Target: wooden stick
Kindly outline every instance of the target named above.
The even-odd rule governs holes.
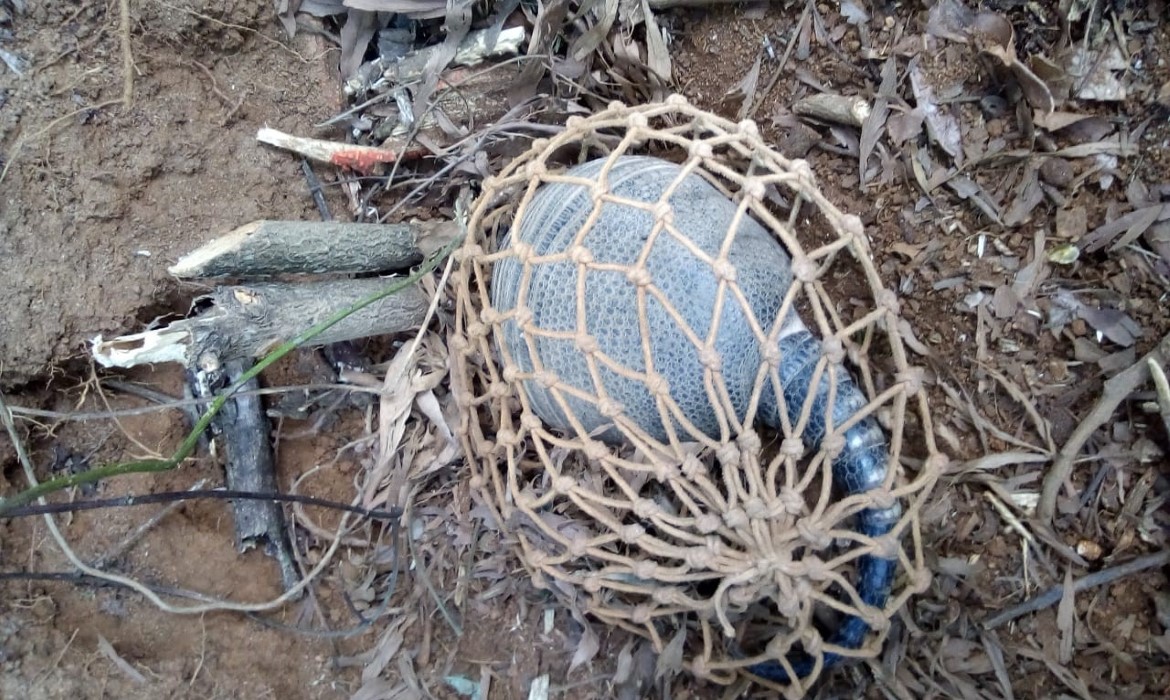
[[[210,428],[224,466],[226,482],[228,490],[270,493],[278,491],[271,439],[271,427],[260,396],[245,392],[230,398],[212,420]],[[286,530],[283,512],[277,503],[272,501],[239,500],[232,503],[236,548],[242,553],[257,545],[264,545],[265,551],[278,562],[284,591],[292,590],[299,580]],[[216,393],[234,384],[250,366],[250,362],[235,360],[217,366],[188,373],[189,383],[196,397],[212,399]],[[258,380],[254,377],[240,387],[246,390],[259,388]]]
[[[1147,569],[1157,568],[1170,563],[1170,549],[1140,557],[1120,565],[1084,576],[1072,584],[1073,593],[1078,593],[1094,587],[1107,584],[1119,579]],[[1065,585],[1058,585],[1049,589],[1044,593],[1006,610],[984,621],[983,627],[989,630],[1026,614],[1046,608],[1058,602],[1064,594]]]
[[[402,270],[418,263],[460,235],[458,225],[449,221],[390,224],[261,220],[249,223],[211,241],[185,256],[169,269],[170,273],[181,278],[239,277],[252,279],[267,276],[294,273],[370,273]]]
[[[302,333],[316,324],[374,294],[388,285],[387,279],[344,279],[290,284],[272,283],[217,287],[211,294],[196,300],[195,306],[203,308],[198,314],[162,328],[106,340],[99,336],[92,341],[92,355],[101,366],[126,368],[146,364],[176,362],[193,369],[206,360],[213,364],[260,357],[281,343]],[[324,345],[341,341],[414,330],[425,316],[430,296],[417,284],[384,298],[346,317],[312,339],[313,345]]]
[[[341,143],[292,135],[267,127],[258,130],[256,138],[260,142],[280,148],[319,162],[327,163],[368,175],[380,164],[393,163],[401,159],[409,160],[419,158],[427,154],[428,149],[420,147],[409,147],[405,144],[394,144],[378,147]]]
[[[1088,415],[1082,420],[1057,456],[1043,481],[1041,495],[1037,511],[1037,519],[1050,525],[1056,510],[1056,501],[1060,490],[1070,476],[1076,458],[1093,433],[1110,419],[1119,404],[1150,378],[1149,366],[1151,361],[1164,365],[1170,357],[1170,334],[1167,334],[1149,353],[1122,372],[1107,380],[1100,398]]]
[[[827,93],[821,93],[797,100],[791,109],[796,115],[819,121],[846,125],[860,128],[870,113],[871,109],[869,102],[864,98],[859,96],[849,96]]]

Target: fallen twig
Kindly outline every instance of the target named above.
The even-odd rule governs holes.
[[[247,279],[290,273],[318,274],[323,273],[364,273],[397,271],[418,263],[459,236],[459,225],[449,221],[377,224],[328,221],[285,221],[257,220],[239,227],[210,241],[183,257],[167,271],[179,278],[233,277]]]
[[[850,96],[828,93],[820,93],[796,100],[791,110],[797,115],[819,121],[856,127],[860,128],[872,110],[869,102],[861,96]]]
[[[275,492],[277,488],[274,453],[270,439],[271,427],[260,398],[252,395],[237,395],[225,403],[210,425],[222,457],[227,487],[233,491]],[[273,501],[240,500],[232,503],[236,547],[241,553],[259,544],[265,545],[265,552],[277,561],[285,591],[295,587],[298,577],[286,531],[283,510]],[[247,363],[237,360],[216,365],[203,361],[198,371],[188,373],[191,387],[196,396],[211,398],[221,389],[232,386],[247,369]],[[240,386],[246,389],[259,388],[258,379],[254,377]]]
[[[1072,592],[1077,593],[1099,586],[1107,584],[1124,577],[1146,570],[1170,564],[1170,549],[1137,558],[1129,562],[1084,576],[1072,584]],[[984,621],[984,628],[991,629],[1022,616],[1054,605],[1063,597],[1066,587],[1062,584],[1051,588],[1039,595],[1010,608]]]
[[[1149,379],[1151,361],[1160,364],[1166,363],[1170,355],[1170,334],[1167,334],[1150,352],[1127,369],[1105,381],[1101,397],[1087,416],[1082,420],[1057,456],[1044,479],[1036,517],[1043,523],[1050,524],[1054,516],[1058,494],[1072,472],[1074,461],[1093,433],[1112,416],[1118,405]]]
[[[277,130],[265,127],[259,130],[256,137],[258,141],[301,155],[310,159],[357,171],[362,174],[371,174],[377,165],[422,157],[428,153],[428,149],[418,146],[411,148],[401,147],[397,149],[340,143],[318,139],[294,136]]]
[[[177,321],[162,328],[108,339],[98,336],[92,342],[92,355],[101,366],[126,368],[147,364],[175,362],[192,369],[205,357],[215,357],[221,362],[260,357],[284,340],[304,332],[322,318],[327,318],[384,288],[387,281],[375,278],[331,280],[295,283],[270,283],[220,287],[196,302],[200,307],[209,302],[196,316]],[[313,345],[321,345],[379,335],[388,335],[416,328],[423,319],[430,297],[416,284],[389,295],[385,295],[358,311],[349,314],[312,338]]]

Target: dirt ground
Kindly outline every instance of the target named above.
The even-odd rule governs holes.
[[[268,2],[131,1],[132,99],[125,106],[118,5],[53,1],[33,4],[1,25],[0,47],[29,61],[23,76],[0,69],[0,386],[11,404],[62,413],[143,407],[143,399],[103,388],[86,358],[89,339],[140,331],[160,316],[183,313],[198,287],[176,283],[165,268],[201,243],[253,219],[318,219],[298,158],[255,143],[262,125],[304,134],[345,107],[334,70],[338,49],[324,37],[305,31],[288,41]],[[347,549],[306,599],[256,618],[239,613],[170,614],[131,591],[74,580],[0,580],[0,698],[196,697],[317,698],[466,697],[461,684],[491,680],[491,697],[527,697],[534,678],[549,675],[551,697],[639,697],[640,689],[609,683],[623,663],[654,675],[643,645],[618,632],[595,628],[599,651],[588,664],[572,664],[587,635],[579,623],[525,583],[521,572],[482,570],[445,542],[471,541],[488,550],[497,543],[470,524],[436,517],[468,499],[466,482],[455,472],[438,474],[418,501],[412,531],[419,553],[373,625],[361,622],[387,595],[387,580],[356,582],[368,570],[388,571],[387,546]],[[1148,352],[1170,329],[1168,265],[1147,255],[1094,253],[1051,280],[1122,306],[1139,328],[1130,349],[1107,343],[1083,321],[1049,330],[1011,313],[991,318],[969,306],[972,293],[995,294],[1033,259],[1033,232],[1044,229],[1057,242],[1101,225],[1137,182],[1169,199],[1170,113],[1146,93],[1086,107],[1124,131],[1147,119],[1136,156],[1113,163],[1113,188],[1056,184],[1018,226],[990,227],[973,204],[952,195],[926,199],[902,161],[863,191],[846,132],[793,127],[790,105],[819,86],[850,94],[874,88],[875,74],[859,67],[857,29],[836,23],[841,35],[797,62],[763,98],[753,116],[780,151],[809,158],[830,200],[863,216],[881,269],[911,309],[916,334],[934,354],[934,409],[946,449],[956,463],[1038,441],[1028,412],[988,367],[1017,385],[1052,426],[1048,444],[1062,446],[1100,393],[1110,355],[1116,365]],[[987,481],[976,473],[949,473],[923,522],[935,581],[898,621],[883,662],[887,686],[849,668],[818,689],[821,697],[898,692],[901,697],[1158,697],[1170,686],[1170,608],[1167,567],[1151,569],[1080,594],[1070,610],[1055,605],[991,630],[978,622],[1066,579],[1068,560],[1036,557],[1009,520],[989,504]],[[81,558],[160,586],[240,601],[265,601],[280,594],[279,571],[260,551],[236,552],[227,508],[214,501],[181,505],[128,548],[118,544],[157,506],[84,512],[61,517],[63,532]],[[1168,436],[1131,405],[1111,422],[1108,441],[1075,472],[1077,485],[1095,484],[1089,502],[1062,495],[1055,539],[1082,552],[1077,577],[1165,546]],[[742,103],[727,93],[750,72],[766,35],[780,54],[804,4],[775,3],[766,9],[672,10],[667,19],[676,88],[698,105],[735,119]],[[173,410],[82,422],[23,417],[33,460],[47,472],[171,452],[187,429]],[[280,485],[346,501],[372,449],[369,405],[356,404],[319,423],[291,418],[277,422]],[[72,572],[40,518],[0,520],[0,572]],[[180,490],[223,478],[212,459],[203,454],[175,472],[115,479],[74,497]],[[1144,62],[1143,85],[1170,85],[1170,25],[1138,33],[1126,48]],[[1056,31],[1036,16],[1056,3],[986,3],[1034,32],[1019,43],[1040,46]],[[268,386],[303,384],[320,376],[319,359],[307,351],[288,358],[264,378]],[[987,470],[1006,491],[1038,492],[1044,464],[1015,463]],[[931,79],[977,87],[982,81],[961,52],[926,63]],[[163,367],[119,373],[118,378],[180,397],[182,373]],[[721,697],[724,690],[678,677],[655,685],[654,697]],[[1012,139],[1013,115],[985,113],[965,103],[965,124]],[[14,493],[25,484],[10,442],[0,437],[0,493]],[[321,534],[301,526],[294,542],[310,568],[328,544]],[[976,180],[990,190],[1020,177],[1022,165],[979,168]],[[339,213],[348,206],[339,188],[325,187],[326,199]],[[329,529],[337,516],[309,508],[307,519]],[[891,10],[891,28],[920,10]],[[1078,176],[1091,164],[1069,158]],[[1069,230],[1069,210],[1085,221]],[[978,427],[977,413],[999,430]]]

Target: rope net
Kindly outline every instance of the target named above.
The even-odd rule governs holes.
[[[858,217],[842,213],[823,196],[806,161],[786,159],[765,145],[752,122],[733,123],[702,111],[676,96],[662,103],[633,108],[616,103],[589,118],[571,118],[557,137],[539,141],[488,181],[470,216],[467,239],[457,255],[451,386],[460,409],[459,430],[472,472],[472,487],[511,538],[534,583],[605,623],[642,635],[697,676],[723,684],[767,661],[783,671],[775,687],[792,696],[802,695],[832,659],[876,657],[896,611],[928,585],[918,513],[946,460],[936,449],[921,373],[907,359],[896,296],[882,285]],[[865,419],[880,424],[888,456],[864,488],[843,488],[833,461],[853,449],[849,431]],[[805,372],[829,388],[827,404],[784,390],[785,343],[802,321],[821,344]],[[858,579],[866,557],[892,561],[893,574],[888,596],[869,597]],[[855,378],[860,403],[847,417],[825,410],[842,391],[847,371]],[[834,630],[851,616],[865,624],[859,644],[835,645]],[[856,525],[865,512],[898,516],[879,530]],[[819,424],[822,440],[806,439]]]

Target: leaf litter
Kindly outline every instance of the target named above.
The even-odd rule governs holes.
[[[1164,310],[1170,289],[1170,158],[1148,144],[1170,142],[1166,118],[1146,115],[1168,86],[1166,32],[1147,10],[1116,3],[976,3],[942,0],[921,11],[848,1],[776,3],[745,8],[674,8],[655,0],[616,0],[479,3],[423,0],[281,0],[275,8],[288,35],[310,25],[338,41],[337,70],[349,102],[332,120],[301,135],[388,151],[396,158],[369,163],[363,178],[340,166],[331,183],[346,189],[355,219],[387,221],[452,215],[455,195],[565,120],[616,99],[647,102],[676,89],[735,118],[755,115],[768,135],[837,181],[836,192],[864,216],[884,270],[918,314],[913,328],[940,418],[937,431],[957,462],[925,525],[936,561],[933,588],[907,608],[877,672],[864,681],[900,696],[1041,696],[1058,683],[1075,695],[1152,693],[1170,681],[1150,660],[1169,653],[1165,576],[1139,571],[1116,596],[1103,589],[1072,593],[1094,550],[1101,567],[1112,567],[1165,542],[1167,482],[1153,467],[1168,445],[1136,403],[1094,436],[1073,479],[1060,486],[1055,520],[1035,516],[1046,465],[1101,396],[1104,381],[1130,369],[1170,330]],[[386,591],[392,549],[414,585],[399,585],[378,617],[375,646],[338,664],[362,669],[353,698],[427,697],[438,683],[467,698],[494,688],[526,693],[549,685],[548,669],[508,670],[517,646],[499,638],[505,627],[554,651],[553,685],[604,669],[623,697],[688,688],[679,671],[683,636],[672,634],[665,654],[647,658],[646,646],[533,594],[508,554],[510,536],[459,479],[443,335],[429,328],[416,343],[397,343],[376,370],[384,378],[355,493],[365,505],[406,505],[410,514],[398,542],[381,541],[367,528],[348,533],[353,553],[338,565],[335,582],[359,612],[374,611]],[[991,633],[980,620],[1054,585],[1065,588],[1058,604]],[[738,75],[707,78],[712,60],[733,47]],[[843,673],[818,690],[823,698],[850,684]],[[1084,660],[1093,648],[1111,649],[1107,664]],[[575,523],[550,511],[558,529],[571,533]],[[1057,9],[1066,13],[1067,32],[1055,31]]]
[[[516,3],[498,17],[477,6],[470,15],[412,19],[415,44],[403,59],[381,56],[352,70],[363,79],[351,96],[365,107],[340,118],[356,144],[403,149],[412,138],[427,147],[427,156],[385,165],[364,199],[382,221],[442,208],[443,195],[495,169],[529,139],[553,133],[564,116],[588,112],[612,97],[634,102],[662,97],[671,84],[737,119],[762,112],[775,141],[831,170],[835,159],[852,159],[855,175],[839,188],[844,198],[890,200],[870,227],[903,221],[886,265],[916,307],[946,309],[939,317],[918,316],[916,349],[933,365],[940,404],[953,410],[937,429],[955,454],[985,467],[955,470],[949,509],[958,519],[930,521],[931,541],[942,554],[935,588],[907,611],[913,636],[891,639],[892,687],[976,696],[991,678],[1005,697],[1030,695],[1021,673],[1051,673],[1069,692],[1082,693],[1105,677],[1082,681],[1066,669],[1093,637],[1082,621],[1088,606],[1101,605],[1100,592],[1068,593],[1068,577],[1085,564],[1046,523],[1035,520],[1045,462],[1066,439],[1094,395],[1087,387],[1124,369],[1167,328],[1149,299],[1165,293],[1166,186],[1145,182],[1155,168],[1132,169],[1148,125],[1111,118],[1101,104],[1127,104],[1146,91],[1142,75],[1122,69],[1119,58],[1136,49],[1121,44],[1115,27],[1140,26],[1123,10],[1066,36],[1030,26],[1018,12],[976,9],[958,0],[942,0],[920,14],[874,12],[856,1],[829,8],[807,2],[752,11],[667,11],[649,0],[549,1],[531,8]],[[399,352],[387,369],[404,377],[382,400],[377,458],[366,491],[366,502],[408,503],[447,477],[453,443],[440,338],[431,334],[419,363]],[[447,497],[426,496],[434,505],[414,511],[435,589],[456,590],[457,608],[465,619],[523,595],[502,534],[472,493],[450,486]],[[449,84],[454,85],[452,37],[522,25],[527,39],[516,63],[489,49],[476,66],[498,79],[463,84],[465,109],[440,107]],[[1058,645],[1031,646],[1017,631],[978,632],[978,610],[992,610],[1064,580],[1067,596],[1023,627],[1034,632],[1049,624]],[[590,620],[571,610],[534,634],[560,633],[565,675],[597,666],[611,640]],[[1066,496],[1057,529],[1075,534],[1084,516],[1113,522],[1112,534],[1082,530],[1079,549],[1122,552],[1119,513],[1093,513],[1091,501],[1074,508]],[[716,55],[736,40],[741,71],[708,91],[695,56]],[[508,673],[465,664],[445,681],[457,694],[475,696],[483,679],[509,680]],[[1126,454],[1126,444],[1096,447],[1115,472],[1093,482],[1097,494],[1122,493],[1130,467],[1103,454]],[[672,685],[678,679],[681,636],[673,636],[645,684]],[[611,673],[617,687],[630,687],[639,652],[619,637]],[[389,68],[427,46],[447,46],[404,83]],[[1165,494],[1152,489],[1131,498],[1152,528],[1159,521],[1150,504]],[[991,585],[986,560],[1021,571]],[[941,593],[963,591],[975,604],[953,609]],[[379,15],[378,37],[403,28]],[[574,523],[547,512],[558,530],[572,534]],[[342,48],[351,61],[366,49]],[[1120,436],[1133,446],[1142,430]]]

